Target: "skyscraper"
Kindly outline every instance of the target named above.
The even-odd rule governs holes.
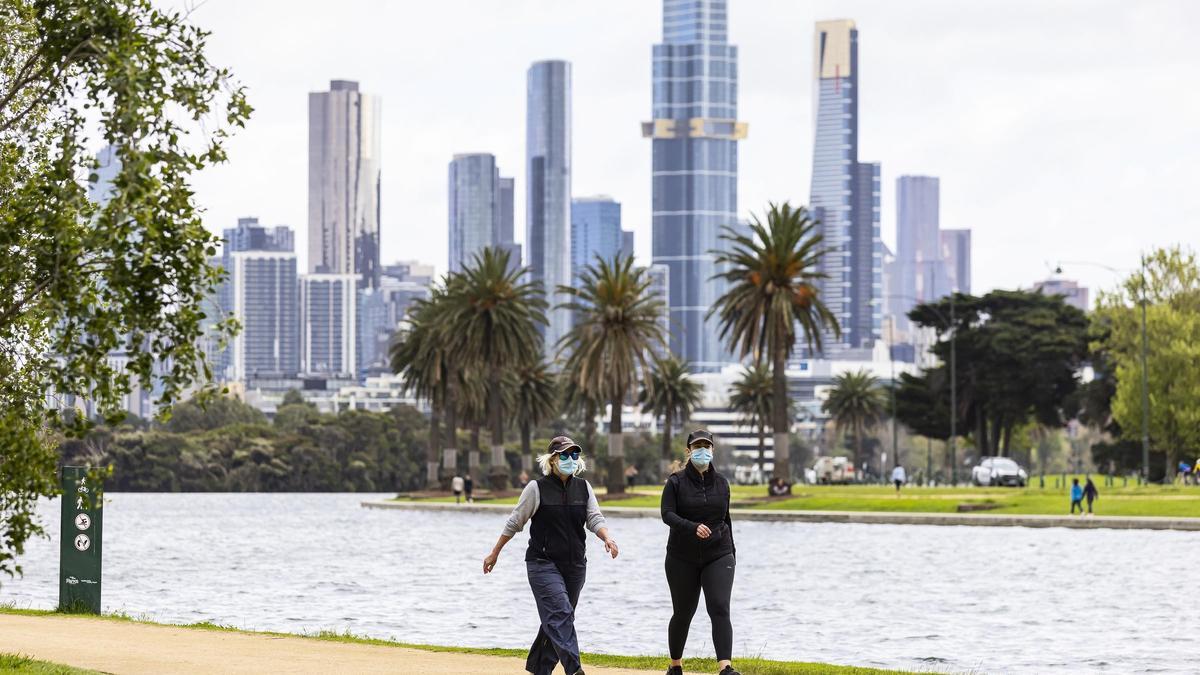
[[[851,19],[817,22],[814,41],[815,135],[810,201],[814,217],[820,220],[826,251],[819,268],[828,276],[820,282],[821,297],[841,325],[842,337],[838,342],[827,336],[824,341],[826,353],[834,358],[849,349],[869,348],[880,335],[882,320],[882,244],[879,231],[880,168],[878,163],[863,163],[858,161],[858,31]]]
[[[1087,287],[1079,285],[1078,281],[1058,278],[1052,278],[1034,283],[1034,290],[1048,296],[1058,295],[1063,296],[1063,300],[1066,304],[1071,305],[1085,312],[1090,311],[1089,291]]]
[[[498,238],[502,228],[502,198],[501,181],[494,156],[490,154],[456,154],[449,167],[449,271],[458,272],[471,262],[472,257],[484,248],[499,244]]]
[[[300,320],[301,372],[306,375],[323,375],[329,377],[348,378],[357,377],[357,287],[361,277],[355,274],[323,274],[317,273],[300,276]]]
[[[625,257],[634,257],[635,253],[634,232],[630,230],[623,230],[621,232],[621,254]]]
[[[229,348],[229,378],[236,381],[245,381],[247,377],[293,377],[299,368],[299,305],[297,299],[297,261],[294,251],[262,250],[239,250],[227,253],[230,309],[242,328],[231,341]]]
[[[897,225],[897,244],[894,286],[891,290],[892,297],[886,299],[886,303],[897,322],[896,327],[906,331],[909,325],[906,314],[916,304],[936,300],[950,289],[948,274],[943,257],[940,231],[939,198],[939,179],[931,176],[899,176],[896,185]]]
[[[571,192],[571,68],[567,61],[536,61],[527,72],[526,180],[527,200],[526,260],[531,272],[531,280],[542,284],[551,308],[548,313],[549,324],[545,329],[545,349],[552,353],[558,341],[570,329],[570,311],[556,307],[564,299],[555,291],[559,285],[568,285],[571,280],[571,245],[570,226]]]
[[[357,275],[361,288],[378,286],[380,269],[380,102],[378,98],[359,92],[357,81],[332,80],[328,92],[309,93],[309,166],[308,170],[309,244],[308,269],[309,273],[352,274]]]
[[[573,198],[571,213],[572,267],[573,277],[577,279],[585,266],[595,264],[597,256],[611,262],[621,250],[622,242],[621,217],[621,205],[610,197],[604,196]]]
[[[514,198],[515,182],[513,177],[499,177],[499,211],[498,232],[495,237],[496,241],[502,243],[510,243],[514,241]]]
[[[967,294],[971,293],[971,229],[945,229],[940,232],[941,251],[948,273],[948,289]]]
[[[746,137],[748,124],[737,121],[737,47],[727,43],[727,4],[725,0],[663,0],[663,43],[653,46],[653,88],[652,121],[643,124],[643,136],[652,138],[652,262],[669,267],[669,305],[672,351],[698,370],[718,369],[728,360],[714,320],[705,317],[719,296],[720,285],[711,279],[717,268],[711,251],[719,247],[721,227],[737,225],[737,141]]]

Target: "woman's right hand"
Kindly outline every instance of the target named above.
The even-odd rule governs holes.
[[[711,535],[711,530],[704,524],[699,524],[696,530],[696,534],[698,538],[703,539],[708,539]]]
[[[483,562],[483,573],[486,574],[490,573],[493,569],[497,562],[498,556],[498,552],[494,551],[487,556],[485,558]]]

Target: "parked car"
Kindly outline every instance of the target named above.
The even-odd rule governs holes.
[[[984,457],[972,471],[972,483],[977,486],[1002,486],[1025,487],[1028,479],[1028,473],[1011,459],[1003,457]]]
[[[854,482],[856,477],[855,469],[852,462],[844,457],[826,457],[818,457],[813,466],[816,482],[820,484],[830,484],[837,483],[842,484]]]

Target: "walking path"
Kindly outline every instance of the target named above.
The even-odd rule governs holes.
[[[178,627],[72,616],[33,616],[0,614],[0,653],[18,653],[36,659],[105,672],[131,675],[235,673],[416,673],[432,675],[466,675],[524,673],[524,660],[519,658],[425,651],[399,647],[337,642],[309,638]],[[587,666],[587,672],[605,675],[646,675],[647,671]]]
[[[1139,529],[1200,531],[1200,518],[1168,517],[1094,516],[1019,515],[986,513],[954,513],[818,511],[749,509],[736,509],[731,513],[736,520],[754,520],[792,522],[816,522],[953,526],[983,526],[1048,528],[1053,527],[1084,529]],[[363,507],[385,509],[511,513],[512,505],[477,503],[458,504],[443,502],[418,501],[369,501],[361,503]],[[657,508],[637,507],[603,506],[605,516],[661,518]]]

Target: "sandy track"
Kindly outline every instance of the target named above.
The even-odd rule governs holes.
[[[39,659],[116,674],[213,673],[398,673],[426,675],[496,675],[524,673],[524,660],[516,658],[431,652],[395,647],[343,643],[302,638],[204,630],[79,617],[0,615],[0,652],[19,653]],[[649,671],[588,667],[588,675],[645,675]]]

